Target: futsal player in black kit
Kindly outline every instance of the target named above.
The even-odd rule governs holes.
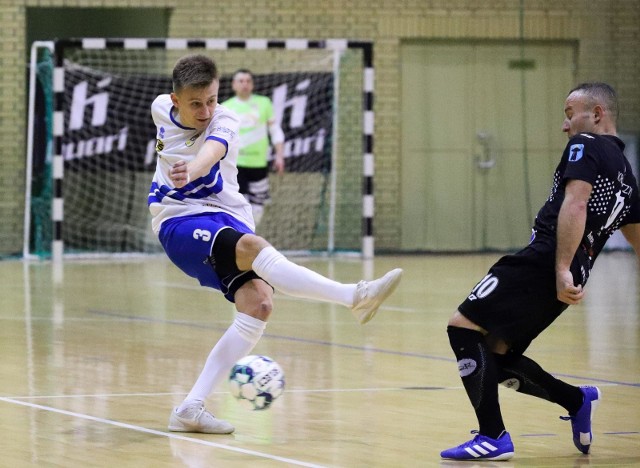
[[[514,446],[504,424],[498,399],[498,383],[503,384],[519,392],[557,403],[568,412],[575,446],[586,455],[589,451],[592,439],[591,422],[593,413],[601,398],[601,391],[595,386],[576,387],[555,378],[523,354],[531,342],[571,304],[577,304],[582,299],[591,268],[607,240],[615,230],[620,229],[635,251],[640,256],[640,205],[637,184],[630,165],[623,153],[624,143],[616,136],[617,94],[607,83],[584,83],[571,90],[565,101],[565,117],[562,128],[570,138],[555,172],[550,196],[537,215],[529,245],[515,254],[502,257],[474,288],[449,321],[447,331],[462,381],[479,422],[479,429],[472,440],[442,452],[441,458],[460,460],[507,460],[514,456]]]

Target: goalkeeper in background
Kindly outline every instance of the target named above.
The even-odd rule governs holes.
[[[381,304],[397,287],[402,273],[401,269],[393,270],[377,280],[348,284],[336,282],[290,261],[263,238],[254,234],[255,228],[250,205],[238,189],[236,164],[239,142],[239,120],[237,114],[217,103],[219,80],[216,64],[205,55],[191,55],[179,59],[173,70],[173,93],[159,95],[152,104],[151,113],[157,130],[156,137],[157,166],[148,196],[148,203],[152,218],[152,226],[169,258],[187,275],[197,279],[201,285],[219,290],[238,309],[234,321],[210,351],[199,376],[186,398],[170,413],[169,430],[182,432],[231,433],[235,428],[228,422],[216,418],[205,409],[204,402],[216,385],[226,378],[235,362],[249,353],[261,338],[272,310],[274,289],[291,296],[345,305],[362,325],[372,318]]]
[[[239,69],[232,76],[232,88],[236,96],[225,101],[221,104],[237,113],[240,118],[240,143],[237,163],[239,190],[247,199],[251,205],[255,224],[259,224],[263,214],[264,205],[270,201],[269,188],[269,176],[268,157],[270,141],[274,149],[274,158],[273,165],[278,174],[282,174],[285,168],[284,155],[284,133],[274,118],[272,101],[267,97],[253,93],[254,86],[253,75],[248,69]]]

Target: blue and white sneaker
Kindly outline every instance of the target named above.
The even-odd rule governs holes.
[[[473,439],[458,446],[445,450],[441,452],[441,457],[445,459],[462,460],[508,460],[512,458],[514,454],[514,447],[511,439],[509,433],[504,430],[497,440],[480,434],[473,430],[471,434],[477,434]]]
[[[589,453],[590,448],[593,438],[591,426],[592,420],[596,409],[601,399],[601,392],[598,387],[592,386],[581,386],[580,389],[583,394],[583,404],[574,416],[564,416],[560,419],[571,421],[573,436],[573,440],[574,444],[578,450],[585,454]]]

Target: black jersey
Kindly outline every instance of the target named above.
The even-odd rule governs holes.
[[[588,203],[586,225],[581,244],[584,251],[589,254],[591,266],[613,232],[626,224],[640,222],[640,204],[637,183],[630,164],[623,153],[625,144],[615,136],[583,133],[570,138],[555,172],[550,196],[537,215],[534,226],[534,238],[542,237],[549,241],[556,242],[557,219],[564,198],[566,183],[572,179],[582,180],[592,185],[593,189]]]

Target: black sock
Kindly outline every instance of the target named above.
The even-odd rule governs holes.
[[[498,387],[497,370],[493,355],[486,344],[483,334],[477,331],[450,326],[447,329],[450,343],[458,362],[458,367],[463,384],[474,409],[479,423],[479,430],[480,434],[497,439],[505,429],[500,409],[498,397]]]
[[[498,370],[498,381],[503,384],[519,392],[547,400],[560,405],[573,415],[579,410],[583,402],[583,395],[579,388],[568,384],[554,377],[545,371],[534,361],[523,355],[515,355],[508,353],[504,355],[494,355]]]

